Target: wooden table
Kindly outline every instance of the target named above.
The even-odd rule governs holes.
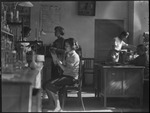
[[[29,68],[24,68],[26,69],[21,69],[17,71],[17,70],[12,74],[2,74],[2,112],[31,112],[32,102],[32,90],[33,86],[32,85],[34,84],[36,76],[39,72],[40,71],[36,69],[32,70]]]
[[[103,95],[104,99],[104,107],[106,107],[107,99],[107,97],[136,97],[140,98],[140,102],[142,105],[143,101],[143,83],[144,71],[144,67],[140,66],[132,66],[128,65],[124,66],[103,66],[102,64],[101,69],[101,73],[99,78],[100,84],[100,91],[99,91],[102,97]]]

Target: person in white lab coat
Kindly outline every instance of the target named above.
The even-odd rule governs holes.
[[[126,43],[125,41],[128,37],[129,36],[129,32],[124,31],[118,36],[113,38],[112,45],[112,47],[110,51],[111,52],[110,55],[111,59],[112,57],[113,62],[118,62],[120,57],[118,57],[122,54],[120,53],[123,53],[124,50],[126,53],[127,50],[126,49],[136,50],[136,46],[131,45]]]

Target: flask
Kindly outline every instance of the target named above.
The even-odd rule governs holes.
[[[16,20],[18,23],[19,19],[19,11],[16,11]]]
[[[12,57],[13,65],[16,61],[16,51],[14,49],[12,52]]]
[[[35,69],[36,67],[35,57],[35,53],[36,52],[32,51],[32,62],[30,63],[30,67],[31,69]]]
[[[10,12],[11,20],[12,23],[13,21],[13,12]]]

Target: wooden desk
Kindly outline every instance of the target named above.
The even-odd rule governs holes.
[[[107,97],[136,97],[140,98],[140,102],[142,105],[143,101],[143,83],[144,71],[144,67],[140,66],[101,66],[101,76],[99,77],[100,85],[100,93],[104,98],[104,107],[106,107],[106,101]]]
[[[29,68],[25,68],[27,69],[23,69],[16,71],[12,74],[2,74],[2,112],[31,112],[32,102],[32,90],[33,86],[32,86],[35,82],[36,76],[39,72],[39,70],[32,70]],[[9,79],[6,79],[6,76],[11,77],[13,77]]]

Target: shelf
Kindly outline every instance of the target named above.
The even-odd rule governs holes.
[[[43,46],[43,41],[38,41],[34,40],[36,41],[18,41],[15,43],[30,43],[30,45],[35,44],[42,44]]]
[[[13,37],[14,35],[13,34],[1,29],[1,32],[11,36]]]
[[[12,50],[8,50],[4,48],[1,48],[1,51],[6,52],[12,52]]]
[[[7,22],[7,24],[12,25],[22,25],[22,22]]]

